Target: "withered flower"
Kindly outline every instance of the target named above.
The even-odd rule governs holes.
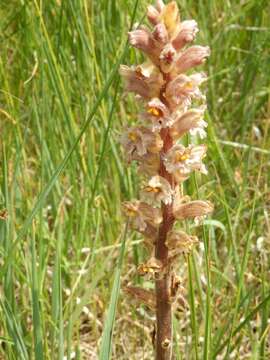
[[[175,207],[174,210],[174,215],[176,219],[181,220],[187,219],[190,218],[199,218],[209,214],[213,211],[213,204],[208,201],[195,200],[190,202],[181,204]]]
[[[162,262],[154,257],[151,257],[147,262],[139,265],[137,269],[139,275],[148,275],[148,274],[153,276],[161,272],[163,268],[163,266]]]
[[[130,296],[141,304],[141,303],[145,305],[151,309],[151,310],[155,310],[156,306],[156,301],[155,294],[153,291],[144,289],[139,287],[131,286],[126,286],[124,289]]]
[[[198,243],[198,238],[195,236],[191,236],[182,231],[171,230],[168,234],[166,242],[166,245],[170,251],[170,256],[174,256],[181,253],[190,252],[190,251],[193,246],[193,245]]]
[[[156,226],[160,224],[162,220],[160,209],[151,207],[151,206],[145,203],[136,200],[132,202],[127,202],[127,201],[122,204],[123,214],[130,219],[130,223],[133,228],[143,232],[146,228],[148,223],[153,226]]]

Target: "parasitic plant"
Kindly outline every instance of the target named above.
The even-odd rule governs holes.
[[[165,5],[162,0],[158,0],[155,6],[148,6],[147,17],[153,27],[152,31],[142,25],[129,33],[130,44],[144,53],[148,59],[144,64],[130,67],[122,65],[120,71],[125,83],[126,90],[135,94],[143,109],[137,126],[127,128],[121,140],[124,147],[128,162],[135,161],[138,165],[138,170],[146,180],[141,192],[141,200],[123,202],[123,212],[128,217],[130,226],[144,235],[144,243],[150,255],[148,261],[138,266],[138,274],[151,276],[155,282],[155,292],[134,286],[127,286],[126,291],[156,312],[155,349],[157,360],[169,360],[172,356],[172,310],[181,297],[179,279],[175,273],[175,263],[181,254],[190,250],[193,244],[197,242],[197,238],[177,229],[174,224],[179,220],[193,219],[198,220],[213,211],[213,205],[207,201],[196,200],[192,201],[183,192],[183,183],[194,169],[206,175],[207,171],[202,161],[206,154],[206,145],[183,145],[183,137],[187,134],[205,136],[206,123],[203,119],[206,108],[205,97],[198,87],[207,79],[204,73],[190,73],[193,68],[204,63],[210,52],[208,47],[198,46],[187,46],[193,41],[198,30],[197,24],[195,20],[180,21],[177,3],[173,1]]]

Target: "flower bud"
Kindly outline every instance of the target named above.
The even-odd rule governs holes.
[[[171,1],[164,7],[161,14],[161,18],[163,21],[165,25],[170,36],[173,36],[175,33],[179,25],[179,21],[180,19],[178,7],[176,2],[175,1]]]
[[[134,30],[128,33],[129,37],[129,41],[131,45],[138,49],[142,50],[153,62],[154,64],[159,65],[159,60],[160,48],[157,43],[154,39],[152,35],[147,29],[142,28],[140,29]]]
[[[210,50],[209,47],[197,46],[192,46],[186,50],[181,54],[176,62],[175,68],[177,73],[182,73],[190,69],[191,68],[202,64],[205,60],[210,54]]]
[[[150,5],[149,5],[147,9],[147,17],[151,24],[152,23],[154,25],[158,24],[160,13],[154,6]]]
[[[165,23],[161,23],[157,24],[153,32],[153,36],[156,41],[163,45],[167,43],[168,41],[168,33],[166,28],[164,24]]]
[[[180,25],[179,31],[176,37],[172,40],[172,44],[176,50],[179,50],[184,47],[187,43],[192,42],[195,38],[196,34],[199,30],[198,29],[197,22],[194,20],[186,20],[188,21],[183,21]]]

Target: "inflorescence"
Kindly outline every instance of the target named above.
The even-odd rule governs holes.
[[[126,91],[134,93],[143,108],[138,125],[127,128],[121,140],[124,147],[128,162],[135,161],[138,166],[138,172],[147,179],[141,189],[140,200],[128,201],[123,202],[123,212],[128,217],[131,228],[143,234],[150,257],[144,264],[139,265],[138,274],[152,276],[156,283],[156,293],[133,286],[127,288],[128,292],[151,308],[155,308],[157,313],[157,322],[156,353],[167,352],[168,356],[157,355],[157,359],[170,359],[171,335],[170,313],[171,306],[177,298],[179,282],[174,270],[174,264],[179,255],[189,251],[198,242],[197,238],[175,228],[176,221],[190,219],[200,220],[214,209],[209,201],[195,200],[191,201],[189,197],[183,194],[183,183],[194,170],[207,174],[207,169],[203,162],[207,150],[205,144],[184,146],[183,140],[187,141],[186,134],[197,135],[202,139],[206,136],[204,114],[206,110],[205,97],[198,87],[207,80],[204,73],[190,73],[193,68],[204,63],[210,52],[209,47],[195,45],[187,46],[194,40],[199,28],[194,20],[180,21],[179,11],[175,0],[165,5],[162,0],[158,0],[155,6],[148,6],[147,17],[153,28],[152,32],[143,25],[129,33],[129,41],[132,46],[142,51],[148,59],[143,64],[129,67],[122,64],[120,71],[125,83]],[[160,329],[164,321],[166,329]]]

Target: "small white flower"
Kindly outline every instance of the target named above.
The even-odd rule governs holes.
[[[197,126],[193,128],[189,131],[192,136],[196,136],[197,135],[202,139],[206,137],[206,131],[204,129],[209,125],[202,119],[198,121]]]
[[[157,5],[162,2],[162,6],[159,6],[160,10],[161,8],[160,21],[162,21],[165,25],[167,30],[170,37],[173,37],[176,33],[179,26],[180,19],[179,10],[176,2],[174,1],[169,2],[169,3],[164,6],[163,2],[158,0]]]
[[[84,247],[81,249],[81,253],[83,254],[87,254],[92,250],[88,247]]]
[[[151,121],[152,125],[152,131],[160,131],[162,127],[163,128],[169,127],[174,123],[175,119],[170,113],[170,112],[166,105],[158,98],[153,98],[152,100],[148,102],[145,117]]]
[[[204,174],[207,174],[207,170],[205,166],[202,162],[202,160],[206,153],[206,145],[193,146],[195,145],[190,145],[186,148],[182,145],[175,145],[169,151],[164,158],[165,166],[168,172],[173,174],[177,180],[181,181],[185,180],[188,176],[193,170],[197,170]]]
[[[149,200],[153,202],[161,202],[161,201],[165,204],[170,204],[172,201],[173,191],[169,182],[164,178],[158,175],[156,175],[150,179],[146,187],[142,190],[142,194],[145,198],[145,199]]]
[[[81,302],[81,300],[78,296],[76,299],[76,303],[78,306]]]
[[[265,240],[263,236],[261,236],[257,239],[256,244],[256,246],[258,251],[262,251],[264,246],[264,240]]]
[[[138,127],[132,127],[128,129],[124,133],[121,138],[121,142],[125,149],[128,160],[132,160],[137,156],[143,156],[148,152],[153,153],[157,153],[162,149],[163,143],[159,134],[155,133],[148,129],[142,126]]]

